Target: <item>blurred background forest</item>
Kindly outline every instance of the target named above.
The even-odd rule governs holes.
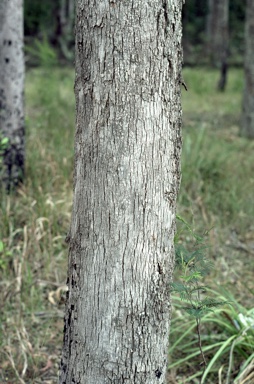
[[[75,1],[59,0],[54,2],[47,0],[42,2],[31,0],[26,0],[24,6],[24,32],[27,46],[37,47],[38,41],[50,44],[53,48],[57,50],[57,59],[74,60],[74,35],[73,31],[74,17],[74,9]],[[205,65],[210,64],[207,53],[209,5],[209,0],[186,0],[183,10],[183,36],[184,58],[184,64],[189,66]],[[244,45],[244,26],[246,2],[241,0],[229,1],[228,11],[229,45],[229,61],[232,66],[241,66],[243,63]],[[27,55],[28,64],[33,65],[38,64],[37,58]]]
[[[209,286],[211,295],[218,301],[229,300],[231,304],[216,308],[202,317],[201,330],[203,349],[208,362],[207,374],[203,383],[240,384],[254,382],[254,281],[253,277],[254,263],[254,206],[253,201],[254,181],[253,140],[240,134],[244,84],[245,27],[246,1],[230,0],[228,4],[228,19],[223,18],[219,41],[211,43],[216,34],[211,27],[210,0],[186,0],[183,13],[184,84],[182,88],[183,120],[182,181],[178,202],[178,224],[176,249],[190,259],[201,252],[215,265],[202,282]],[[25,61],[26,67],[25,101],[26,107],[26,168],[24,183],[12,195],[1,191],[0,250],[0,308],[1,333],[0,338],[0,383],[56,383],[62,340],[64,303],[68,252],[65,238],[69,228],[72,202],[72,182],[75,121],[74,78],[74,0],[24,0]],[[195,319],[184,312],[185,302],[173,293],[173,315],[170,340],[168,383],[199,383],[203,373]],[[176,268],[175,281],[181,280],[181,275]],[[197,244],[197,233],[202,242]]]

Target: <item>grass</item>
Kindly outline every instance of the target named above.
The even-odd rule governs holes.
[[[74,119],[75,106],[73,91],[73,71],[68,69],[50,70],[37,69],[28,72],[26,83],[26,126],[27,130],[26,143],[26,177],[24,185],[18,190],[16,195],[7,196],[2,192],[1,199],[0,239],[4,242],[4,251],[1,255],[1,266],[0,270],[1,282],[0,314],[1,326],[0,382],[23,382],[28,383],[41,382],[45,383],[55,382],[62,339],[62,298],[61,294],[64,290],[67,266],[67,253],[65,238],[70,221],[72,190]]]
[[[181,190],[178,201],[178,211],[186,220],[191,221],[195,232],[202,234],[209,230],[208,249],[209,258],[214,262],[215,268],[205,280],[205,284],[212,287],[214,296],[218,299],[232,301],[232,305],[216,309],[210,314],[205,315],[201,322],[202,330],[201,334],[203,347],[208,363],[202,383],[238,384],[252,382],[254,376],[248,377],[253,372],[254,334],[253,328],[236,328],[240,312],[248,317],[248,310],[253,308],[254,285],[253,280],[254,229],[253,220],[254,215],[253,194],[254,187],[253,166],[253,142],[239,136],[243,76],[242,71],[233,69],[229,73],[228,85],[225,93],[216,92],[217,76],[216,71],[199,68],[200,69],[185,69],[184,78],[188,88],[188,92],[183,91],[183,131],[182,176]],[[181,308],[186,304],[174,296],[173,305],[174,310],[171,328],[170,365],[170,383],[182,383],[191,384],[199,383],[203,372],[195,323]],[[190,235],[186,233],[180,236],[182,243],[188,247],[193,246]]]
[[[218,290],[211,293],[219,300],[230,300],[230,304],[225,305],[224,308],[219,307],[208,313],[201,319],[202,329],[202,349],[209,363],[204,370],[201,364],[202,360],[195,331],[196,325],[195,320],[190,319],[186,319],[182,312],[182,307],[188,303],[174,296],[174,306],[176,313],[172,321],[172,330],[171,345],[169,351],[170,356],[169,369],[174,369],[176,378],[180,370],[182,379],[185,377],[184,383],[194,382],[189,379],[192,376],[199,379],[195,382],[207,383],[223,383],[227,384],[232,383],[239,384],[239,377],[246,378],[245,373],[248,366],[253,363],[254,351],[254,312],[248,310],[236,301],[233,295],[221,288],[221,294]],[[181,321],[181,327],[178,326]],[[251,377],[253,379],[254,371]]]
[[[198,71],[186,70],[185,77],[190,91],[183,94],[184,126],[183,136],[184,140],[182,159],[182,170],[183,174],[179,205],[185,207],[197,207],[203,211],[203,220],[214,225],[214,220],[224,226],[234,223],[235,230],[240,231],[251,227],[254,214],[254,207],[252,203],[252,192],[254,188],[253,163],[253,155],[254,143],[238,136],[241,111],[242,77],[240,70],[231,70],[226,93],[216,93],[216,72],[199,69]]]
[[[74,75],[70,68],[58,69],[47,68],[30,70],[27,75],[26,86],[26,181],[15,195],[7,196],[1,192],[1,203],[0,239],[3,243],[0,266],[0,319],[1,325],[0,346],[0,383],[56,383],[63,328],[62,318],[67,264],[67,250],[65,239],[70,221],[72,194],[73,151],[75,108],[73,91]],[[230,69],[227,91],[221,94],[216,93],[217,73],[209,69],[185,69],[184,78],[188,88],[188,93],[183,88],[183,125],[182,182],[178,206],[179,214],[189,221],[197,233],[209,228],[209,257],[214,261],[215,269],[207,278],[206,284],[221,295],[221,288],[231,292],[235,305],[222,311],[229,312],[229,318],[236,320],[240,310],[244,313],[253,306],[254,206],[252,200],[254,181],[253,142],[238,136],[241,108],[242,86],[242,71]],[[200,376],[199,357],[196,353],[196,334],[187,315],[183,316],[180,303],[175,299],[170,349],[174,348],[170,362],[172,367],[169,379],[171,383],[197,383]],[[204,342],[208,358],[215,355],[226,340],[238,333],[220,309],[214,315],[206,318],[202,326]],[[205,383],[216,383],[220,374],[222,384],[226,382],[232,344],[229,343],[214,362]],[[251,364],[252,340],[248,350],[241,354],[239,345],[234,346],[230,375],[232,380]],[[182,234],[180,241],[188,246],[192,243],[187,234]],[[189,359],[190,351],[195,354]],[[176,344],[181,337],[181,343]]]

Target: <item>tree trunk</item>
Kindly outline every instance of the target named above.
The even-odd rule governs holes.
[[[60,4],[58,6],[58,12],[57,41],[61,52],[64,58],[70,61],[74,59],[74,30],[75,8],[75,0],[60,0]]]
[[[218,89],[222,92],[225,88],[226,84],[228,64],[229,42],[229,0],[209,0],[209,9],[207,21],[207,37],[208,43],[207,45],[209,58],[211,63],[215,67],[220,68],[220,78],[218,84]]]
[[[9,138],[8,148],[4,152],[2,164],[1,179],[8,190],[12,188],[22,181],[24,173],[24,110],[23,105],[24,83],[24,66],[23,43],[23,0],[1,0],[0,3],[0,136]]]
[[[60,383],[99,384],[115,383],[144,384],[163,383],[166,375],[170,312],[169,284],[171,280],[174,261],[174,239],[176,199],[180,181],[181,115],[180,92],[182,55],[181,44],[181,16],[182,0],[140,0],[132,1],[98,0],[78,0],[77,6],[76,43],[76,76],[75,89],[77,117],[76,121],[74,199],[70,232],[67,237],[69,242],[68,293],[67,297],[64,332],[64,341],[60,371]]]
[[[245,62],[244,69],[245,83],[243,97],[243,107],[242,118],[241,133],[245,136],[252,139],[254,138],[254,4],[253,0],[247,0],[245,30]]]

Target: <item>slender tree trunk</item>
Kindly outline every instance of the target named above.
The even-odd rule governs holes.
[[[68,293],[65,318],[64,341],[60,371],[60,383],[99,384],[115,383],[144,384],[159,384],[164,383],[166,373],[170,314],[169,284],[172,276],[174,257],[175,208],[180,176],[179,163],[181,144],[180,130],[181,122],[180,88],[182,55],[181,44],[181,14],[182,0],[138,0],[132,1],[99,0],[77,0],[76,48],[76,80],[75,87],[77,118],[76,122],[74,199],[71,226],[68,238],[69,244]]]
[[[245,30],[245,60],[244,69],[245,83],[243,97],[242,118],[242,122],[241,131],[243,135],[249,138],[254,139],[254,2],[251,0],[247,0]]]
[[[23,105],[24,83],[24,66],[23,43],[23,0],[1,0],[0,3],[0,136],[9,138],[8,149],[4,152],[4,156],[2,164],[1,178],[8,190],[13,188],[17,184],[22,181],[24,172],[24,112]]]
[[[228,64],[229,42],[229,0],[209,0],[209,9],[207,21],[207,39],[208,43],[207,46],[211,64],[215,67],[220,68],[220,78],[218,84],[218,90],[223,91],[226,85]]]
[[[75,8],[75,0],[60,0],[60,3],[58,11],[59,15],[58,16],[58,43],[62,54],[65,58],[69,60],[73,60],[74,56],[74,30]]]

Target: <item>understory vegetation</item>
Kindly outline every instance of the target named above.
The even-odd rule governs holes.
[[[239,136],[243,75],[241,69],[230,69],[227,88],[223,94],[216,91],[218,73],[214,70],[199,68],[184,71],[184,80],[188,88],[187,92],[183,89],[183,129],[182,180],[178,203],[178,213],[184,220],[179,222],[177,244],[187,252],[193,253],[198,248],[193,233],[206,238],[202,251],[213,265],[201,282],[215,301],[228,303],[206,312],[200,319],[200,335],[207,366],[202,366],[196,322],[185,310],[189,300],[173,292],[173,314],[170,339],[170,352],[168,383],[198,384],[203,376],[202,383],[237,384],[254,383],[254,312],[253,308],[254,288],[253,270],[254,266],[254,206],[253,202],[254,180],[254,142]],[[1,190],[0,236],[0,383],[56,383],[62,341],[63,317],[67,263],[67,247],[65,239],[69,226],[71,213],[75,107],[73,90],[74,76],[73,69],[48,68],[28,70],[26,81],[26,172],[24,185],[14,194],[7,195]],[[183,274],[176,268],[175,281],[181,281]],[[184,221],[190,225],[190,231]]]

